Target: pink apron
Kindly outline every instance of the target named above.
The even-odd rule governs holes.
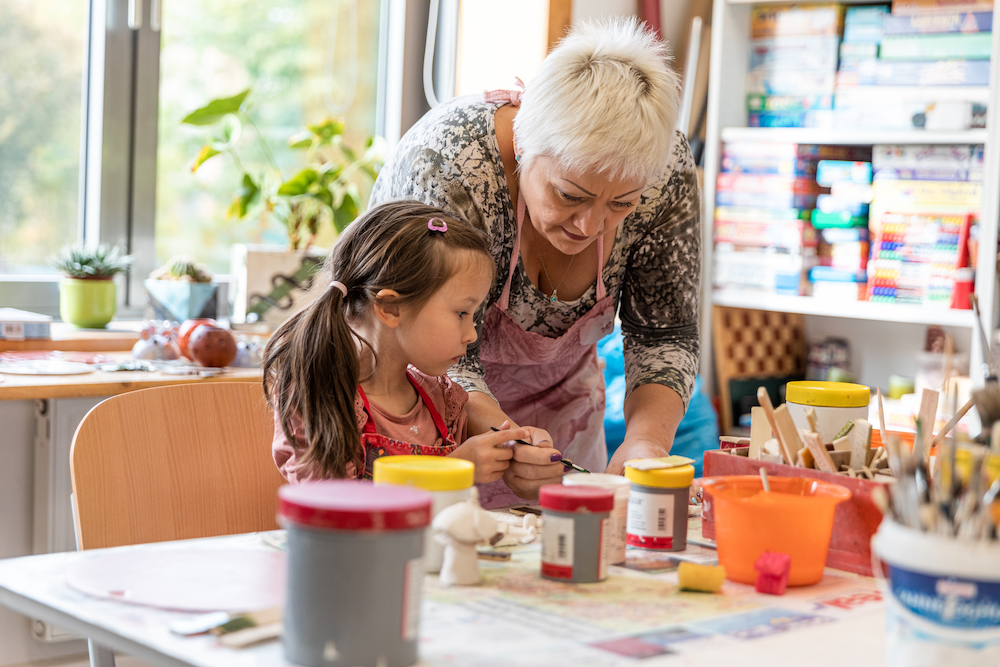
[[[362,388],[358,385],[358,391],[362,399],[368,418],[361,435],[362,458],[365,466],[357,472],[359,478],[371,480],[373,475],[373,462],[379,457],[389,455],[416,455],[445,456],[453,452],[457,447],[454,437],[449,433],[443,418],[422,386],[407,371],[407,378],[416,390],[420,398],[427,407],[443,442],[440,447],[419,445],[395,440],[377,433],[375,427],[369,402]]]
[[[603,423],[605,404],[605,388],[595,344],[614,329],[614,299],[607,295],[602,273],[604,260],[603,237],[598,238],[598,266],[596,304],[588,313],[578,320],[559,338],[551,338],[523,330],[506,312],[509,304],[511,282],[520,254],[520,237],[526,210],[523,199],[518,196],[517,229],[507,280],[499,301],[488,310],[482,330],[481,357],[485,372],[485,381],[506,414],[520,425],[544,428],[552,435],[555,448],[577,464],[595,472],[603,472],[608,462]],[[479,487],[483,507],[495,507],[523,503],[506,485],[502,479]]]

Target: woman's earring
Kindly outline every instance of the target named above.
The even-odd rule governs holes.
[[[521,156],[520,154],[516,154],[514,155],[516,163],[517,162],[520,162]]]

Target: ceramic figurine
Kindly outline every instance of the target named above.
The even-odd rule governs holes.
[[[476,545],[481,542],[494,536],[498,531],[498,524],[495,518],[480,506],[477,489],[473,488],[469,499],[444,508],[433,520],[432,529],[436,540],[445,545],[443,562],[440,572],[440,580],[443,586],[460,585],[477,585],[480,581]]]

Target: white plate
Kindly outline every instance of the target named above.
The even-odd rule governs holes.
[[[0,362],[0,373],[26,375],[69,375],[90,373],[95,370],[93,366],[83,363],[49,359],[43,360],[21,360]]]

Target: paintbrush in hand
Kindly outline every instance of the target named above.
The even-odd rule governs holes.
[[[560,462],[578,472],[585,473],[589,473],[591,472],[569,460],[564,458]],[[531,446],[536,446],[531,443],[520,439],[515,439],[514,442],[524,445]],[[499,432],[502,430],[492,426],[491,427],[491,431]]]

